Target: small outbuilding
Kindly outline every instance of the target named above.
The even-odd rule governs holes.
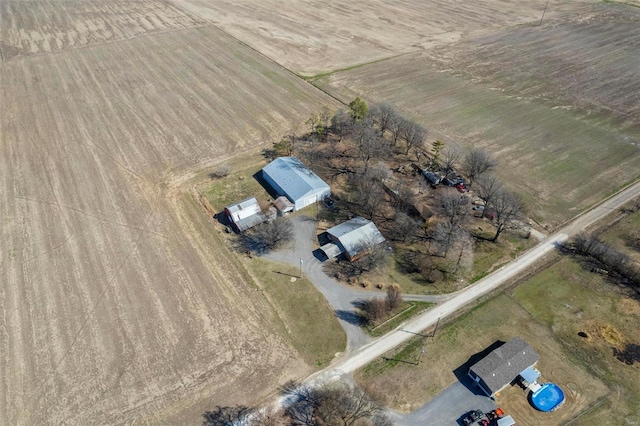
[[[493,397],[501,390],[511,383],[521,375],[529,375],[531,370],[539,359],[539,356],[531,346],[520,338],[515,337],[494,350],[481,360],[474,364],[469,370],[468,375],[488,396]]]
[[[266,183],[270,185],[277,194],[281,196],[285,196],[293,205],[295,211],[322,200],[330,195],[330,187],[312,171],[295,157],[278,157],[262,169],[262,176]]]
[[[284,216],[288,213],[294,211],[294,205],[286,196],[281,196],[274,200],[273,204],[277,210],[277,214],[280,216]]]
[[[251,197],[236,203],[228,206],[224,208],[225,213],[232,225],[238,232],[242,232],[267,220],[267,217],[263,214],[256,198]]]
[[[327,232],[331,241],[320,248],[329,258],[336,257],[343,252],[348,260],[353,261],[364,254],[369,247],[382,243],[385,239],[373,222],[361,217],[356,217],[348,221],[340,224],[331,228]]]

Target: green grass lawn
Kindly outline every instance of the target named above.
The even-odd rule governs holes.
[[[299,269],[285,264],[277,263],[254,257],[243,262],[249,270],[254,279],[260,282],[260,286],[268,295],[284,324],[293,345],[302,355],[308,364],[322,367],[328,365],[337,353],[344,351],[346,344],[346,336],[333,311],[324,297],[305,277],[291,281],[292,277],[297,277]]]
[[[254,196],[259,201],[265,201],[270,198],[267,192],[253,176],[256,173],[263,168],[265,163],[261,162],[252,166],[231,171],[229,175],[223,178],[209,181],[201,185],[200,190],[203,195],[217,211],[222,211],[225,206],[238,202],[249,197]]]
[[[607,384],[613,393],[609,401],[586,415],[580,424],[620,424],[640,421],[640,364],[626,365],[613,357],[613,347],[622,348],[625,343],[640,343],[640,301],[626,295],[606,278],[584,269],[577,261],[570,258],[564,258],[550,268],[537,275],[514,291],[513,296],[529,313],[547,326],[562,344],[567,356]],[[578,332],[586,333],[587,337],[579,337]]]
[[[606,386],[581,366],[566,357],[561,343],[555,339],[551,330],[544,324],[537,321],[509,295],[502,294],[478,305],[451,322],[444,324],[434,337],[417,337],[356,373],[357,380],[366,386],[382,389],[391,396],[389,402],[393,408],[405,411],[413,411],[459,379],[456,374],[466,374],[466,369],[462,368],[471,356],[483,350],[498,340],[505,341],[517,335],[532,345],[540,355],[539,367],[545,380],[554,381],[565,388],[568,397],[563,409],[551,415],[534,410],[519,389],[509,388],[502,392],[497,403],[515,417],[518,424],[536,425],[540,424],[551,425],[561,423],[580,413],[609,392]]]

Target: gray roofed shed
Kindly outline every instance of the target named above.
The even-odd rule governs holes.
[[[469,371],[469,376],[475,380],[489,396],[493,396],[503,388],[512,382],[520,373],[537,363],[539,356],[531,346],[519,337],[515,337],[490,353],[471,367]]]
[[[264,180],[280,195],[285,195],[294,205],[296,211],[323,199],[331,194],[329,185],[295,157],[278,157],[262,169]]]
[[[242,232],[267,220],[267,219],[262,213],[258,202],[255,197],[251,197],[234,204],[225,207],[225,212],[232,224],[238,232]]]
[[[371,244],[377,244],[382,243],[385,239],[373,222],[361,217],[356,217],[348,221],[340,224],[329,229],[327,232],[333,241],[339,243],[345,254],[351,260],[355,259],[358,255],[362,253],[364,246]]]

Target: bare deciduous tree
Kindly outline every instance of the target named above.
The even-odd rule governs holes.
[[[226,177],[230,172],[230,168],[227,164],[223,164],[218,166],[210,173],[209,172],[209,177],[212,179],[218,179]]]
[[[397,118],[395,117],[399,115],[394,107],[389,104],[385,103],[379,104],[374,104],[370,110],[370,114],[372,117],[380,132],[380,136],[384,136],[385,132],[391,128],[392,122]]]
[[[364,255],[356,261],[357,265],[364,271],[369,272],[381,271],[388,267],[389,253],[385,245],[381,243],[378,243],[374,240],[367,239],[360,244],[355,250],[359,253],[364,253]]]
[[[361,300],[360,307],[361,305],[362,316],[368,325],[374,325],[379,322],[385,319],[388,314],[386,301],[382,298],[374,298],[362,301]]]
[[[447,188],[446,190],[442,191],[438,198],[439,205],[440,205],[443,218],[447,223],[453,227],[461,225],[469,216],[468,198],[460,194],[454,188]]]
[[[381,425],[388,425],[382,421],[385,417],[383,408],[381,404],[369,397],[362,389],[357,387],[349,388],[345,386],[341,387],[337,385],[324,385],[313,387],[303,385],[301,386],[289,386],[285,391],[290,403],[286,410],[294,425],[315,426],[334,426],[338,425],[349,426],[363,426],[372,424]]]
[[[245,406],[238,405],[236,406],[218,406],[212,411],[208,411],[203,414],[204,419],[203,422],[203,426],[245,426],[249,425],[253,410]]]
[[[444,149],[442,153],[442,166],[446,175],[452,174],[455,170],[455,167],[459,162],[462,157],[462,151],[456,144],[449,143]]]
[[[292,240],[293,236],[293,225],[288,219],[279,217],[272,221],[266,222],[257,226],[241,236],[243,239],[243,247],[248,250],[252,250],[260,253],[269,251],[277,248]]]
[[[398,139],[400,139],[404,133],[406,128],[411,125],[411,122],[406,119],[399,114],[394,116],[390,122],[388,127],[391,132],[392,136],[392,140],[393,146],[396,146]]]
[[[389,171],[384,164],[369,167],[363,174],[356,174],[351,177],[351,188],[353,196],[353,201],[357,204],[364,215],[372,219],[381,207],[384,196],[384,191],[382,185],[388,176]]]
[[[477,181],[477,192],[478,196],[484,203],[485,208],[482,213],[482,217],[486,217],[485,216],[487,209],[491,204],[496,195],[503,191],[503,187],[501,182],[495,175],[491,174],[484,174],[479,177]]]
[[[359,122],[354,131],[354,139],[356,142],[358,158],[364,163],[364,169],[367,170],[370,160],[375,159],[384,158],[389,152],[388,144],[381,138],[373,128],[366,124]]]
[[[393,227],[396,237],[404,242],[406,242],[412,238],[416,235],[419,227],[418,223],[408,215],[402,212],[398,212],[395,216]]]
[[[331,120],[331,126],[332,132],[338,136],[340,142],[344,137],[349,134],[353,128],[353,122],[349,114],[343,109],[339,109],[336,113]]]
[[[474,148],[466,153],[462,164],[463,170],[469,180],[469,184],[472,185],[477,178],[495,167],[497,163],[493,157],[485,150],[478,148]]]
[[[522,200],[517,196],[502,188],[494,197],[490,206],[495,216],[494,223],[496,227],[496,232],[492,240],[493,242],[497,242],[500,235],[504,230],[519,226],[521,217],[524,207]]]
[[[408,155],[411,149],[415,147],[422,148],[424,144],[425,139],[427,135],[427,130],[419,124],[411,122],[403,128],[402,135],[406,145],[406,150],[405,154]]]
[[[401,290],[398,284],[395,283],[387,288],[387,292],[386,303],[388,311],[392,311],[398,308],[402,305],[403,301]]]

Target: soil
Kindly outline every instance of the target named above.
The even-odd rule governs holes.
[[[211,26],[147,34],[129,39],[35,55],[18,55],[0,64],[0,233],[3,242],[0,251],[0,371],[0,424],[120,424],[124,423],[197,424],[202,413],[218,404],[254,403],[285,380],[304,376],[310,371],[279,329],[270,326],[277,320],[272,309],[221,243],[196,200],[182,194],[184,184],[202,167],[279,139],[292,122],[301,121],[333,100]],[[3,10],[42,12],[47,3],[2,2]],[[78,19],[89,19],[89,12]]]
[[[391,57],[399,54],[424,50],[439,45],[452,43],[468,36],[500,28],[539,21],[545,5],[545,0],[523,1],[481,0],[470,3],[453,0],[410,0],[392,3],[381,0],[354,3],[343,0],[331,0],[320,3],[310,0],[283,2],[276,0],[221,0],[213,2],[209,0],[174,0],[174,3],[208,20],[282,65],[300,74],[312,75]],[[546,16],[552,16],[561,11],[578,7],[590,1],[572,0],[549,8]]]

